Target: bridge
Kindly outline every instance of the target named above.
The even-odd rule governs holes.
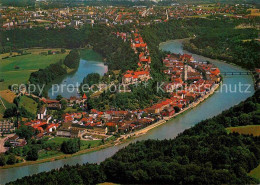
[[[251,75],[251,72],[244,72],[246,71],[241,72],[237,71],[239,72],[221,72],[221,74],[225,76],[228,75]]]

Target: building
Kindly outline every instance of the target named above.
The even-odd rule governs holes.
[[[41,107],[37,115],[37,118],[40,120],[46,119],[45,118],[47,115],[47,111],[46,107]]]
[[[14,123],[9,121],[3,120],[5,121],[0,121],[0,133],[4,132],[5,133],[11,133],[15,131]]]

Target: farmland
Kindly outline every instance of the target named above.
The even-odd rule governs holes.
[[[231,127],[227,128],[228,132],[236,132],[240,134],[251,134],[255,136],[260,136],[260,125],[247,125],[247,126]]]
[[[1,60],[0,65],[1,72],[0,79],[3,79],[4,81],[0,83],[0,90],[3,90],[8,89],[8,86],[13,84],[17,84],[26,83],[31,73],[41,68],[44,68],[53,63],[59,62],[62,58],[63,60],[68,53],[69,52],[59,54],[43,55],[40,53],[47,53],[49,50],[54,51],[60,51],[60,49],[28,49],[30,50],[26,50],[26,52],[31,54],[23,55],[18,55],[18,56],[12,53],[11,57],[4,59],[3,58],[10,55],[11,54],[1,54],[0,56]]]
[[[32,99],[26,96],[21,96],[19,104],[20,107],[24,107],[27,111],[34,115],[36,115],[37,107],[38,103],[36,102]]]
[[[259,181],[260,179],[260,165],[259,165],[248,174],[253,177],[258,179]]]

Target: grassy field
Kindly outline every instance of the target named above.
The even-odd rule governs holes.
[[[53,63],[55,63],[65,58],[65,57],[68,53],[68,50],[66,53],[62,54],[49,55],[45,56],[40,54],[42,52],[46,52],[49,50],[56,51],[60,51],[60,49],[30,49],[26,51],[31,54],[13,57],[11,57],[7,59],[1,59],[4,57],[10,54],[1,54],[0,57],[0,69],[1,73],[0,75],[0,79],[4,79],[4,82],[0,82],[0,90],[3,90],[8,89],[8,86],[13,84],[17,84],[26,83],[31,73],[41,68],[44,68]],[[15,69],[18,68],[19,66],[19,69]]]
[[[236,132],[240,134],[253,134],[255,136],[260,136],[260,125],[247,125],[247,126],[231,127],[227,128],[227,130],[230,134],[231,131],[231,133]]]
[[[66,113],[70,113],[77,112],[77,109],[73,109],[72,107],[68,107],[63,111]]]
[[[250,15],[253,16],[260,16],[260,9],[249,9],[247,10],[251,12]]]
[[[44,151],[40,151],[38,155],[39,155],[39,161],[41,159],[45,159],[51,157],[52,156],[56,156],[64,154],[63,153],[59,151],[48,151],[42,150]]]
[[[60,151],[49,151],[43,150],[39,152],[39,160],[44,159],[46,159],[52,157],[56,157],[64,154]],[[102,145],[101,140],[95,140],[91,141],[81,140],[81,150],[83,150],[96,147]],[[47,143],[55,143],[59,145],[60,145],[65,141],[71,140],[69,139],[71,138],[59,137],[55,137],[48,140]]]
[[[3,102],[6,108],[10,108],[11,107],[15,105],[13,103],[9,103],[8,101],[3,98],[0,99],[3,101]],[[3,107],[1,100],[0,103],[0,120],[4,119],[3,118],[4,112],[5,110],[4,105]]]
[[[37,111],[37,106],[38,106],[37,102],[33,100],[33,99],[26,96],[21,96],[20,98],[19,107],[23,107],[22,106],[29,112],[35,115],[36,115]]]
[[[257,167],[250,172],[249,175],[253,177],[258,179],[259,181],[260,179],[260,165],[257,166],[259,167]]]
[[[85,140],[81,140],[81,149],[87,149],[89,145],[89,143],[91,147],[95,147],[100,145],[101,141],[99,140],[91,140],[89,141]],[[70,140],[70,138],[60,137],[55,137],[53,138],[48,140],[47,143],[55,143],[60,145],[64,142],[62,141],[66,141]]]
[[[9,103],[13,103],[14,98],[16,97],[15,93],[8,89],[6,90],[4,90],[0,91],[0,97],[4,99]]]

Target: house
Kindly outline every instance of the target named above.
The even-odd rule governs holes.
[[[19,136],[16,134],[15,135],[9,138],[8,141],[10,144],[15,145],[18,143]]]
[[[14,135],[14,136],[8,139],[8,141],[12,146],[17,147],[22,147],[26,145],[27,143],[25,139],[19,138],[19,136],[18,135]]]
[[[37,115],[37,118],[40,120],[46,119],[45,118],[47,114],[47,110],[46,107],[41,107]]]
[[[175,111],[173,107],[171,106],[163,110],[162,115],[163,116],[168,116],[166,117],[173,116],[175,113]]]
[[[70,130],[71,136],[69,137],[74,138],[79,138],[80,136],[81,129],[79,128],[73,128]]]
[[[107,128],[107,132],[109,133],[113,133],[118,131],[118,125],[114,122],[108,122],[105,124]]]
[[[3,120],[5,121],[0,121],[0,133],[4,132],[5,133],[10,133],[15,131],[14,123],[9,121]]]
[[[146,81],[150,79],[150,75],[148,71],[129,71],[129,70],[123,75],[122,79],[122,83],[125,84],[129,84],[134,83],[140,81]]]
[[[71,104],[75,104],[73,103],[78,104],[83,104],[87,99],[87,97],[85,93],[84,94],[82,97],[78,97],[74,96],[70,97],[69,102]]]
[[[46,104],[48,109],[54,110],[61,109],[61,105],[59,101],[57,100],[43,98],[41,100]]]
[[[52,123],[48,125],[46,129],[47,132],[52,132],[56,131],[56,130],[59,125],[57,124]]]
[[[57,129],[56,136],[65,137],[71,137],[71,133],[70,130],[60,129],[58,131]]]

